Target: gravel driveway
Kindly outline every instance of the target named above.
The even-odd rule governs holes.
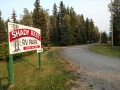
[[[79,64],[84,72],[86,72],[86,81],[89,86],[94,87],[90,89],[97,90],[120,90],[120,58],[115,58],[107,56],[102,55],[92,52],[89,48],[94,45],[96,44],[89,44],[87,45],[76,46],[68,47],[64,48],[63,51],[64,55],[72,61],[72,62],[77,63],[78,66]],[[77,88],[78,89],[73,89],[76,90],[82,90]],[[87,87],[87,85],[84,85],[84,87]],[[81,69],[78,69],[79,72]]]

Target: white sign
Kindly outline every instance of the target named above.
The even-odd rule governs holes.
[[[43,48],[39,49],[37,49],[37,53],[42,52],[43,52]]]
[[[12,54],[24,52],[34,50],[41,49],[41,33],[40,29],[35,28],[22,25],[14,23],[8,22],[8,30],[9,44],[9,53]]]

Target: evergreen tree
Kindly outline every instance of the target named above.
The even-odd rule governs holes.
[[[32,17],[33,22],[33,26],[36,28],[37,28],[41,29],[41,25],[42,27],[41,22],[41,17],[42,17],[40,13],[41,12],[40,1],[38,0],[36,0],[34,4],[34,8],[35,6]]]
[[[5,22],[5,31],[8,31],[8,22],[10,22],[10,21],[9,17]]]
[[[89,19],[87,17],[85,24],[85,29],[87,38],[87,42],[90,42],[90,37],[89,24]]]
[[[62,20],[66,13],[66,9],[64,3],[63,5],[63,1],[60,2],[59,12],[60,14],[61,22],[62,24]]]
[[[87,43],[87,39],[86,35],[85,28],[84,16],[82,14],[81,17],[81,34],[82,40],[82,44],[86,44]]]
[[[101,34],[103,35],[101,37],[102,43],[106,44],[108,40],[108,37],[105,31]]]
[[[82,25],[79,24],[78,28],[77,26],[76,34],[75,43],[78,44],[82,44],[82,34],[81,33],[82,29]]]
[[[40,6],[40,1],[38,0],[36,0],[34,4],[34,8],[35,6],[32,17],[33,21],[33,25],[36,29],[37,28],[41,29],[41,33],[42,45],[46,46],[50,43],[49,38],[49,26],[47,16],[48,16],[45,10],[43,10]]]
[[[16,18],[17,16],[14,9],[13,10],[12,17],[11,18],[13,23],[18,23]]]
[[[66,12],[67,15],[70,15],[70,10],[68,5]]]
[[[8,22],[10,22],[10,21],[9,17],[5,22],[5,28],[7,41],[8,41]]]
[[[76,40],[75,40],[77,36],[76,34],[77,26],[77,17],[76,13],[72,7],[70,9],[70,19],[71,17],[70,22],[71,29],[70,32],[70,37],[71,41],[70,39],[71,43],[71,44],[75,44],[76,42]]]
[[[51,44],[58,45],[58,37],[57,24],[57,6],[54,2],[53,11],[53,16],[50,17],[50,41],[53,43]]]
[[[76,43],[79,44],[86,44],[87,42],[86,34],[85,29],[85,24],[83,15],[78,15],[77,18],[77,30],[76,35],[77,35],[76,39]]]
[[[58,45],[60,45],[61,37],[61,24],[60,13],[58,11],[57,20],[57,24],[56,22],[57,28],[56,26],[57,34]]]
[[[42,38],[44,42],[43,41],[43,45],[48,46],[49,48],[50,42],[50,29],[49,31],[50,21],[49,15],[47,11],[48,10],[41,10],[43,11],[43,15],[44,19],[42,21],[46,22],[41,26],[43,26],[42,29],[43,30],[42,33],[43,38]],[[41,12],[41,14],[42,14],[42,13]]]
[[[32,26],[33,25],[32,20],[32,14],[26,9],[28,8],[24,8],[24,9],[23,13],[25,14],[21,15],[21,18],[20,23],[27,26]]]
[[[94,43],[94,39],[93,41],[95,34],[94,27],[94,23],[92,19],[91,19],[89,23],[89,30],[90,34],[89,39],[90,39],[90,43]]]
[[[1,18],[2,14],[0,10],[0,20],[2,20],[2,16]]]
[[[100,34],[99,30],[97,26],[94,27],[95,32],[94,41],[96,43],[100,41]]]
[[[64,33],[62,35],[62,39],[61,43],[64,47],[64,45],[69,45],[70,43],[70,25],[69,20],[70,22],[70,16],[69,15],[65,15],[63,19],[63,23],[64,25],[63,29]]]
[[[7,40],[7,32],[5,30],[5,25],[4,21],[1,16],[2,16],[2,14],[0,10],[0,43],[8,41]]]
[[[53,10],[53,15],[56,19],[57,18],[58,12],[56,3],[54,3]]]
[[[58,38],[59,44],[61,45],[62,40],[62,36],[64,32],[63,29],[64,28],[63,19],[65,15],[65,10],[66,12],[65,7],[62,1],[60,3],[59,11],[57,19],[57,24]]]

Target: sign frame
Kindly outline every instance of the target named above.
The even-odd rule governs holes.
[[[9,44],[9,54],[14,54],[24,52],[30,51],[34,50],[41,49],[41,30],[36,28],[30,27],[27,26],[14,23],[8,22],[8,30]]]
[[[13,60],[13,56],[12,54],[20,53],[28,51],[36,50],[39,51],[38,54],[38,68],[41,69],[41,55],[39,50],[41,50],[42,52],[41,45],[41,30],[36,28],[26,26],[14,23],[8,22],[8,36],[9,52],[9,68],[10,84],[13,85],[14,85],[14,71]],[[21,44],[25,46],[21,47],[20,46],[19,39],[22,39],[20,38],[24,39],[28,39],[25,44],[25,42],[21,42],[23,43]],[[10,45],[13,43],[11,42],[14,42],[14,46]],[[28,43],[30,44],[34,44],[32,45],[27,45]],[[30,40],[33,39],[33,42]],[[16,48],[17,45],[17,50]],[[24,50],[19,50],[22,49]],[[16,50],[13,50],[14,49]]]

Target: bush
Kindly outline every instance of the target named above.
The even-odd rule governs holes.
[[[9,51],[8,50],[8,43],[6,42],[2,42],[4,43],[0,44],[0,60],[5,60],[8,56],[9,52],[8,54]]]
[[[9,56],[8,57],[9,53],[8,44],[7,42],[2,42],[4,43],[0,44],[0,62],[2,60],[6,60]],[[36,52],[37,52],[35,49],[34,51],[30,51],[16,54],[13,55],[13,58],[16,59],[23,57],[21,56],[26,56],[31,55]]]

